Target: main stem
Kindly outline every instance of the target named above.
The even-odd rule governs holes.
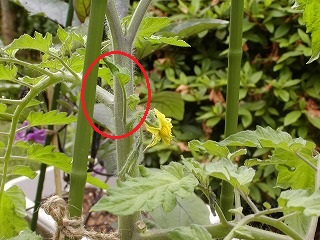
[[[238,120],[238,107],[239,97],[240,77],[240,73],[242,53],[242,30],[243,14],[244,0],[232,0],[231,3],[230,26],[229,48],[228,61],[228,74],[227,93],[226,108],[225,131],[225,138],[237,132]],[[234,199],[234,195],[233,188],[227,181],[222,181],[222,186],[220,202],[221,208],[226,217],[227,220],[232,220],[232,214],[228,211],[233,208]],[[236,149],[233,147],[229,147],[230,151],[234,151]]]
[[[136,34],[147,9],[151,2],[151,0],[140,1],[134,13],[128,28],[126,34],[123,34],[119,16],[117,13],[114,0],[109,0],[108,3],[106,13],[112,38],[113,49],[122,51],[133,55],[133,44]],[[127,132],[131,129],[127,129],[126,120],[130,116],[130,112],[126,112],[125,99],[134,92],[133,83],[133,75],[134,71],[133,64],[131,60],[122,56],[114,55],[114,63],[129,70],[132,79],[125,85],[125,92],[124,92],[120,83],[116,78],[114,82],[114,97],[115,135],[121,135]],[[135,223],[140,219],[140,213],[138,212],[128,216],[119,216],[118,221],[119,226],[118,226],[120,238],[123,240],[127,240],[132,239],[134,231]],[[116,140],[117,167],[118,173],[125,166],[128,156],[134,145],[133,137]],[[137,165],[133,167],[134,171],[130,175],[134,177],[138,175],[138,166]]]
[[[85,117],[81,103],[80,102],[76,133],[73,157],[73,162],[71,172],[71,176],[69,198],[69,211],[71,217],[79,216],[80,218],[82,211],[82,204],[87,174],[87,165],[92,129]],[[86,72],[90,65],[100,54],[100,53],[104,24],[106,0],[96,0],[91,2],[90,17],[88,32],[88,38],[87,42],[83,74]],[[93,108],[95,101],[96,84],[98,72],[98,65],[95,65],[92,69],[87,79],[84,97],[88,114],[92,119],[93,112]]]

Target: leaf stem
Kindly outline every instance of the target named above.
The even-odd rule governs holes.
[[[314,165],[299,153],[301,152],[299,150],[297,153],[296,151],[296,155],[304,162],[313,169],[313,170],[318,171],[318,170],[317,166]]]
[[[8,58],[0,57],[0,62],[8,62],[20,65],[28,68],[38,72],[44,75],[46,75],[50,77],[53,77],[53,73],[42,68],[37,66],[37,65],[25,62],[15,58]]]
[[[142,21],[146,12],[152,1],[153,0],[142,0],[144,1],[139,1],[139,3],[132,17],[127,30],[127,39],[129,44],[132,46],[139,28]]]
[[[78,74],[73,71],[69,66],[69,65],[64,62],[63,59],[58,56],[54,54],[49,52],[48,54],[52,57],[57,59],[70,73],[74,76],[77,81],[81,82],[81,79]]]

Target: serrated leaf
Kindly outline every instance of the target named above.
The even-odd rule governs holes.
[[[291,124],[295,122],[299,119],[302,114],[302,112],[300,111],[293,111],[289,113],[285,116],[284,121],[284,126],[290,125]]]
[[[40,81],[46,77],[47,76],[41,76],[33,78],[34,77],[25,76],[21,78],[18,78],[18,80],[23,82],[26,83],[33,85],[37,84]]]
[[[209,214],[210,214],[206,205],[197,195],[193,194],[187,198],[183,198],[177,197],[177,204],[175,208],[171,212],[167,213],[164,212],[161,207],[156,208],[156,209],[149,213],[156,224],[162,228],[171,228],[183,226],[189,226],[190,224],[194,224],[205,225],[210,224]],[[198,206],[195,209],[194,206]]]
[[[221,145],[226,146],[245,146],[249,147],[270,148],[281,148],[290,150],[290,146],[295,145],[295,142],[291,136],[287,133],[280,130],[281,129],[274,130],[270,127],[262,128],[264,127],[257,126],[257,129],[254,131],[248,130],[240,132],[230,136],[224,140],[218,143]],[[304,143],[300,143],[302,147]]]
[[[5,239],[13,237],[19,234],[19,232],[26,228],[28,224],[24,218],[26,215],[25,204],[25,196],[22,190],[16,186],[12,186],[12,187],[5,191],[3,193],[1,201],[0,210],[1,215],[0,218],[0,237]]]
[[[238,157],[246,154],[247,152],[247,150],[245,149],[238,149],[240,150],[236,150],[235,152],[229,154],[228,158],[232,160],[233,160]]]
[[[102,198],[90,211],[108,211],[118,215],[129,215],[138,211],[151,211],[161,205],[165,212],[170,212],[176,205],[176,200],[177,196],[184,198],[191,195],[193,192],[195,187],[198,183],[197,179],[191,174],[184,174],[183,169],[184,168],[180,163],[172,162],[167,166],[163,166],[161,170],[162,171],[143,168],[143,172],[142,177],[134,178],[127,178],[126,182],[121,182],[117,188],[112,188],[108,190],[109,196]]]
[[[77,15],[79,19],[82,23],[84,22],[87,16],[89,16],[90,12],[90,10],[91,0],[73,0],[73,4]]]
[[[40,105],[42,102],[35,99],[33,99],[29,102],[28,103],[26,106],[26,108],[29,107]]]
[[[197,140],[193,140],[188,143],[189,150],[204,152],[206,152],[212,155],[217,156],[224,157],[226,158],[230,152],[229,153],[229,149],[225,146],[218,145],[220,144],[214,141],[210,140],[209,140],[203,143]]]
[[[239,188],[247,194],[249,194],[248,184],[251,183],[255,174],[255,170],[253,168],[249,168],[245,166],[238,167],[229,160],[224,158],[220,160],[216,161],[206,164],[206,170],[208,175],[224,180],[230,183],[233,187],[238,188]]]
[[[85,43],[83,38],[74,31],[70,31],[68,32],[61,27],[59,26],[57,31],[57,35],[60,41],[61,41],[61,45],[60,50],[59,50],[62,55],[68,55],[73,52],[72,51],[73,49],[82,47]],[[79,54],[72,54],[71,57],[72,58],[75,56],[79,56]],[[68,61],[71,58],[67,58]]]
[[[38,162],[53,166],[58,168],[64,171],[65,172],[70,174],[71,170],[71,168],[72,158],[63,153],[57,152],[54,151],[54,146],[50,145],[46,146],[43,146],[39,144],[32,144],[31,146],[29,145],[23,145],[23,147],[28,147],[26,160],[29,160]],[[108,187],[106,183],[98,179],[91,176],[91,174],[87,174],[87,182],[98,187],[103,189],[107,189]],[[21,144],[20,142],[19,147]]]
[[[293,211],[300,212],[307,216],[320,216],[320,193],[319,191],[315,191],[315,192],[311,194],[308,190],[303,189],[300,189],[296,190],[290,190],[282,192],[279,198],[278,199],[279,206],[286,208],[284,209],[289,209]]]
[[[10,173],[8,174],[11,175],[25,176],[31,179],[35,178],[37,175],[38,174],[29,167],[30,166],[20,165],[17,165],[13,166]]]
[[[153,36],[147,37],[145,37],[144,40],[146,40],[150,42],[152,44],[165,44],[182,47],[190,47],[190,45],[183,40],[178,39],[178,37],[177,36],[173,37],[166,37],[151,35]]]
[[[161,91],[163,92],[156,93],[152,95],[151,106],[151,108],[155,108],[157,109],[168,117],[174,118],[178,120],[182,120],[184,115],[184,102],[181,97],[182,96],[178,93],[171,92],[165,91]],[[140,101],[142,102],[140,103],[144,103],[148,100],[144,99]]]
[[[19,235],[9,239],[10,240],[42,240],[41,236],[38,235],[34,232],[33,232],[27,228],[26,229],[19,233]]]
[[[6,65],[0,64],[0,80],[8,80],[10,81],[14,80],[17,74],[18,70],[16,66],[14,65]]]
[[[212,240],[211,234],[202,226],[198,225],[192,225],[188,227],[182,227],[176,228],[168,233],[171,240]]]
[[[76,121],[77,119],[75,116],[71,115],[67,116],[67,112],[57,112],[57,110],[54,110],[46,113],[40,112],[30,112],[27,118],[30,128],[31,126],[48,125],[62,125],[71,123]]]
[[[314,187],[315,175],[315,171],[306,163],[301,159],[299,157],[296,153],[292,151],[288,151],[281,149],[275,149],[270,159],[272,163],[276,163],[276,168],[278,172],[277,181],[277,186],[284,189],[292,188],[293,189],[311,189]],[[300,154],[314,165],[316,161],[312,157],[312,150],[306,149],[305,148],[301,150]]]
[[[153,34],[157,32],[170,24],[171,20],[169,18],[165,17],[145,17],[142,22],[138,32],[137,33],[137,38],[145,37],[149,37]]]
[[[30,14],[31,15],[43,15],[54,21],[58,22],[60,25],[65,26],[68,13],[68,3],[65,2],[60,0],[10,0],[13,2],[19,5],[24,7]],[[75,23],[79,23],[79,21],[75,21],[75,18],[73,22],[73,27]]]
[[[308,62],[306,63],[310,63],[319,58],[320,52],[320,20],[319,16],[318,11],[320,8],[320,2],[317,0],[308,0],[310,1],[302,0],[296,0],[294,7],[299,8],[297,9],[303,10],[303,21],[305,22],[306,26],[306,31],[307,33],[311,33],[311,37],[312,43],[311,42],[312,50],[312,55]]]
[[[204,164],[201,164],[197,161],[191,158],[185,159],[182,155],[183,164],[185,165],[189,172],[193,173],[193,174],[203,186],[208,187],[210,182],[209,175],[208,175]]]
[[[42,37],[41,33],[35,32],[35,35],[33,39],[31,36],[25,34],[20,37],[16,39],[9,45],[5,48],[7,52],[11,54],[13,50],[20,49],[31,49],[40,51],[44,53],[45,53],[49,52],[49,49],[52,44],[52,36],[50,33],[46,33],[45,37]]]

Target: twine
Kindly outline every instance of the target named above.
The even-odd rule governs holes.
[[[93,231],[89,231],[84,228],[83,221],[82,217],[75,217],[70,219],[68,216],[68,206],[66,202],[61,198],[57,196],[52,196],[41,205],[45,212],[53,218],[57,225],[56,230],[52,239],[57,240],[63,239],[63,237],[67,237],[71,239],[82,239],[82,237],[86,237],[93,240],[119,240],[117,233],[110,233],[108,234],[104,233],[100,233]]]

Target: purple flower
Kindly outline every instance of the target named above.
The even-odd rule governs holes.
[[[43,144],[44,144],[46,136],[46,130],[44,129],[39,129],[35,127],[30,127],[32,128],[26,128],[16,133],[15,137],[15,141],[32,141],[36,143]],[[28,121],[25,120],[21,126],[22,127],[26,127],[29,125]]]

